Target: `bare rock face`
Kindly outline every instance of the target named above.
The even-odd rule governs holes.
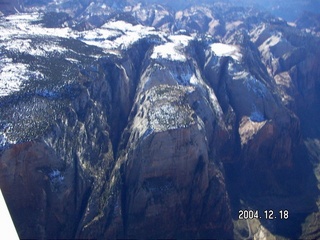
[[[62,175],[61,170],[63,169],[62,162],[56,157],[54,152],[43,143],[31,142],[17,145],[1,154],[1,187],[6,194],[9,207],[14,210],[11,213],[16,222],[15,223],[19,228],[19,232],[20,236],[38,237],[43,238],[52,234],[57,231],[61,231],[67,219],[71,220],[76,210],[74,205],[70,196],[74,195],[74,190],[67,187],[70,183],[70,176]],[[66,202],[74,207],[65,207],[64,202]],[[52,195],[56,195],[59,191],[59,198],[53,198]],[[47,159],[51,159],[49,165]],[[16,216],[24,216],[24,218],[20,218]]]
[[[55,124],[41,137],[36,140],[23,142],[5,148],[1,153],[1,187],[5,193],[10,206],[14,208],[12,215],[16,222],[19,235],[24,238],[55,238],[74,237],[77,231],[78,225],[89,201],[97,201],[96,192],[100,192],[109,170],[113,163],[113,151],[111,141],[105,129],[107,124],[103,116],[95,119],[91,116],[101,113],[102,109],[92,104],[92,100],[86,91],[79,94],[77,99],[64,109]],[[100,91],[106,90],[100,86]]]
[[[274,78],[281,95],[282,101],[292,109],[296,110],[306,107],[305,103],[309,103],[317,101],[317,95],[314,91],[317,87],[316,79],[319,77],[319,69],[314,67],[317,62],[318,48],[316,47],[319,43],[317,38],[310,38],[310,36],[306,35],[282,22],[280,25],[260,25],[250,33],[252,41],[255,43],[261,53],[264,62],[270,75]],[[296,81],[298,77],[300,81]]]
[[[147,91],[140,102],[131,130],[126,152],[124,156],[125,182],[126,189],[124,195],[126,205],[125,226],[127,237],[149,236],[153,237],[160,236],[165,238],[180,237],[198,237],[219,236],[230,237],[232,231],[229,205],[225,189],[223,174],[214,161],[208,154],[209,150],[203,122],[185,102],[188,94],[185,89],[178,87],[171,87],[165,86],[154,87]]]
[[[2,98],[1,117],[2,115],[1,132],[0,172],[1,177],[0,186],[6,196],[8,204],[12,209],[12,215],[16,223],[18,233],[21,238],[74,238],[83,213],[89,201],[97,197],[95,192],[100,192],[109,170],[114,163],[112,144],[107,129],[106,106],[101,104],[107,97],[110,87],[103,79],[92,60],[78,55],[86,66],[81,70],[71,62],[69,62],[59,54],[52,56],[48,62],[40,55],[35,54],[30,60],[44,73],[37,76],[42,80],[40,85],[36,86],[27,85],[16,98],[11,95]],[[84,51],[93,53],[95,49],[90,47],[81,49],[81,43],[60,39],[59,44],[73,45],[77,51],[76,55]],[[12,52],[20,62],[14,64],[28,64],[28,58],[21,57],[21,52]],[[54,82],[54,86],[48,87],[46,80]],[[69,78],[69,84],[65,84],[64,77]],[[77,82],[72,82],[73,76],[77,76]],[[39,84],[34,74],[34,84]],[[90,67],[85,64],[86,60],[91,63]],[[89,78],[98,80],[89,83]],[[19,39],[11,39],[12,44]],[[38,46],[44,43],[39,40]]]
[[[232,226],[229,199],[226,190],[224,175],[219,159],[221,144],[217,144],[212,152],[211,147],[214,142],[226,138],[228,132],[221,118],[221,110],[214,94],[197,72],[192,76],[195,68],[190,61],[182,62],[163,59],[148,59],[142,64],[143,68],[132,110],[128,119],[129,123],[123,133],[119,147],[118,162],[107,188],[104,194],[108,194],[108,200],[100,201],[105,207],[97,219],[87,220],[90,222],[80,230],[79,237],[92,237],[92,233],[98,229],[105,228],[103,237],[114,236],[120,237],[137,238],[146,236],[153,237],[172,238],[179,237],[184,238],[222,236],[227,238],[232,236]],[[156,66],[161,63],[161,68]],[[217,122],[216,126],[211,123]],[[121,192],[119,188],[121,183]]]

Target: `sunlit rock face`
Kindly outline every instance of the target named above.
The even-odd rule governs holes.
[[[121,238],[245,238],[255,236],[279,236],[288,238],[315,237],[319,230],[317,224],[317,182],[310,163],[318,164],[317,129],[319,94],[318,37],[315,31],[307,31],[304,24],[292,24],[258,11],[221,3],[198,6],[194,5],[181,9],[158,4],[136,3],[132,1],[111,2],[65,1],[53,1],[49,3],[26,1],[25,12],[0,17],[0,106],[0,186],[5,197],[21,238],[96,238],[100,239]],[[286,209],[291,212],[287,221],[259,219],[238,222],[239,208],[276,211]]]

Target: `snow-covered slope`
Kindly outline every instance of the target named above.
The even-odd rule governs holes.
[[[210,46],[212,50],[216,55],[220,57],[225,56],[229,56],[233,58],[233,59],[237,61],[241,61],[242,55],[240,51],[239,47],[231,45],[229,45],[221,43],[214,43],[210,45]]]

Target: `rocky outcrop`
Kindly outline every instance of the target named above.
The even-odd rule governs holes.
[[[109,100],[110,85],[100,76],[100,72],[90,58],[82,58],[81,50],[94,53],[94,48],[87,47],[81,48],[81,44],[76,46],[74,40],[60,39],[60,46],[71,45],[76,49],[74,63],[80,58],[82,63],[91,62],[91,65],[82,65],[82,70],[71,61],[64,59],[65,55],[58,54],[52,57],[49,64],[40,56],[30,56],[31,60],[44,75],[40,74],[42,83],[46,81],[56,81],[53,87],[38,85],[36,81],[26,87],[15,100],[10,96],[2,99],[1,116],[5,119],[11,131],[5,131],[6,141],[1,147],[1,187],[7,198],[9,205],[13,208],[12,215],[15,220],[20,238],[74,238],[80,221],[89,201],[93,201],[108,177],[114,164],[113,148],[108,131],[107,115]],[[29,63],[27,58],[17,58],[25,64]],[[65,82],[65,78],[69,78],[69,84]],[[22,54],[12,52],[6,54]],[[76,75],[78,80],[72,81]],[[42,45],[39,39],[38,45]],[[72,47],[68,51],[73,52]],[[11,104],[14,100],[15,104]]]
[[[201,99],[201,90],[191,86],[186,87],[163,84],[152,84],[153,81],[158,81],[157,74],[142,77],[148,78],[147,89],[140,86],[143,90],[136,101],[136,112],[132,121],[132,125],[128,128],[128,138],[126,146],[119,160],[124,162],[124,179],[125,189],[123,195],[126,207],[125,224],[125,230],[128,237],[135,237],[144,236],[170,238],[175,237],[185,238],[217,236],[228,238],[232,236],[232,227],[230,215],[230,208],[225,190],[223,172],[210,149],[210,132],[206,130],[206,124],[192,107],[193,99]],[[211,122],[220,120],[214,119],[210,105],[203,106],[202,114],[212,116],[205,121]],[[182,69],[177,75],[186,73],[189,69]],[[146,71],[152,71],[156,68],[149,66]],[[175,63],[168,63],[171,68]]]
[[[111,219],[106,224],[110,227],[106,229],[104,237],[114,234],[131,238],[147,236],[168,238],[177,237],[189,238],[196,237],[223,236],[227,238],[232,236],[232,227],[229,200],[226,191],[223,170],[220,166],[217,154],[219,147],[214,152],[210,149],[214,136],[226,130],[222,123],[219,106],[213,106],[214,102],[205,102],[207,97],[201,95],[207,90],[207,94],[213,94],[201,78],[191,80],[193,71],[190,62],[182,63],[163,59],[151,60],[147,59],[142,65],[146,66],[141,75],[133,107],[129,119],[129,124],[123,134],[119,149],[117,170],[122,174],[114,172],[113,182],[122,182],[122,190],[114,193],[109,201],[113,214],[108,213]],[[79,236],[84,237],[90,237],[93,231],[102,224],[94,219],[81,232]],[[202,81],[202,87],[192,86],[192,81]],[[221,127],[216,126],[213,130],[212,121],[221,122]],[[155,67],[162,63],[162,68]],[[177,79],[174,75],[182,77]]]

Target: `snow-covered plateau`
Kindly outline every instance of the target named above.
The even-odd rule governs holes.
[[[228,56],[235,60],[236,61],[240,62],[242,58],[242,54],[239,47],[237,46],[227,44],[219,43],[214,43],[210,45],[211,49],[217,56],[222,57]]]
[[[186,49],[194,37],[186,35],[173,35],[157,30],[153,27],[150,27],[139,24],[134,25],[122,20],[111,20],[102,25],[101,27],[90,30],[78,31],[69,27],[55,28],[44,27],[41,22],[43,15],[38,13],[21,13],[4,17],[0,23],[0,30],[2,33],[0,36],[0,48],[9,52],[45,57],[51,54],[61,54],[71,50],[60,44],[61,38],[74,39],[79,40],[86,44],[101,48],[105,53],[118,55],[118,51],[123,51],[127,49],[132,45],[140,40],[144,39],[153,40],[155,45],[150,59],[166,59],[171,61],[186,62],[188,57],[186,53]],[[44,77],[41,72],[30,70],[28,64],[20,64],[12,63],[12,59],[8,58],[1,60],[0,67],[0,96],[5,96],[10,94],[19,90],[27,80],[30,80],[30,76]],[[241,61],[242,55],[238,46],[229,45],[220,43],[214,43],[210,45],[212,51],[219,57],[228,56],[232,57],[235,61]],[[66,59],[72,62],[77,62],[76,59],[66,57]],[[36,38],[47,38],[47,41],[37,41]],[[191,81],[195,84],[194,78],[190,77]]]

